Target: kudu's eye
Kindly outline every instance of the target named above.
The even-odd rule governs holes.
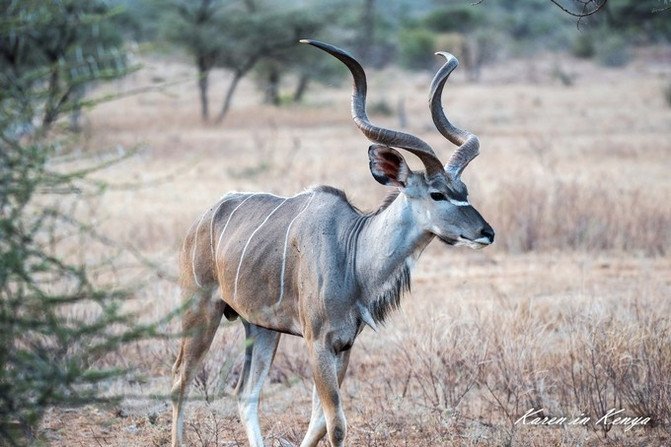
[[[432,192],[430,195],[433,200],[436,201],[444,201],[448,200],[446,196],[442,193],[438,192]]]

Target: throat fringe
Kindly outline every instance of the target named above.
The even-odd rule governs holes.
[[[410,276],[410,266],[405,262],[404,265],[395,272],[383,285],[381,291],[374,301],[373,300],[369,306],[370,311],[375,322],[383,324],[388,315],[393,311],[399,308],[402,295],[407,292],[410,292],[411,277]]]

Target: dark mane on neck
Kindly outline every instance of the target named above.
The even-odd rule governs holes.
[[[377,214],[383,211],[389,207],[396,199],[400,194],[400,189],[395,189],[385,197],[381,205],[378,210],[373,213]]]
[[[331,186],[325,185],[321,185],[313,188],[314,192],[322,192],[328,194],[333,195],[340,198],[348,203],[350,203],[345,192],[337,188]]]
[[[367,216],[373,216],[380,213],[389,207],[400,194],[400,189],[396,189],[387,195],[378,209],[368,213],[363,213],[358,207],[351,203],[345,192],[337,188],[326,185],[322,185],[315,188],[313,190],[336,196],[346,202],[349,206],[360,214]]]

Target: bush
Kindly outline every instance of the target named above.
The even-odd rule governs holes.
[[[667,105],[671,107],[671,82],[668,82],[666,86],[663,90],[663,92]]]
[[[471,31],[477,27],[482,22],[482,9],[473,7],[475,6],[467,4],[463,5],[451,5],[434,9],[424,20],[426,27],[435,32],[461,32],[463,33]]]
[[[112,376],[117,372],[94,368],[96,361],[109,352],[118,339],[113,328],[129,319],[120,312],[120,301],[129,295],[126,291],[116,288],[100,288],[93,283],[87,266],[70,261],[64,253],[69,249],[67,241],[83,230],[83,225],[70,216],[76,205],[62,196],[78,189],[75,180],[81,176],[77,173],[65,174],[50,171],[44,167],[56,148],[42,143],[34,143],[29,146],[2,143],[2,178],[0,189],[2,215],[0,219],[0,339],[3,349],[0,359],[0,437],[18,442],[5,428],[15,423],[27,432],[37,423],[47,406],[63,404],[78,404],[94,400],[96,393],[93,385]]]
[[[121,370],[106,366],[105,357],[116,351],[121,344],[140,339],[151,327],[136,327],[133,316],[123,312],[122,306],[134,292],[99,278],[114,278],[109,252],[118,247],[96,232],[95,226],[79,217],[83,198],[102,194],[106,184],[91,179],[90,175],[115,161],[83,163],[77,160],[77,167],[68,168],[58,154],[69,146],[67,134],[57,126],[59,118],[80,106],[81,98],[73,99],[71,93],[88,83],[121,76],[127,71],[118,48],[104,46],[116,42],[116,38],[103,41],[102,24],[110,17],[103,4],[94,0],[83,2],[70,0],[63,8],[51,2],[16,2],[6,12],[5,27],[0,30],[4,69],[0,74],[0,230],[0,410],[0,445],[26,445],[33,430],[49,406],[74,406],[102,400],[99,385],[121,374]],[[63,38],[53,42],[54,33],[63,31]]]
[[[602,38],[598,39],[595,45],[595,54],[599,63],[607,67],[621,67],[626,65],[630,61],[631,55],[629,44],[626,39],[620,35],[612,33],[609,33]]]
[[[594,42],[591,35],[585,32],[581,32],[577,34],[577,35],[572,44],[571,53],[576,57],[584,59],[590,59],[594,57],[596,52]]]
[[[372,102],[368,108],[371,115],[385,116],[388,117],[394,115],[394,110],[387,100],[383,99],[381,100]]]
[[[411,69],[431,69],[437,61],[434,54],[436,42],[436,34],[423,28],[402,29],[399,36],[400,40],[400,50],[401,64],[405,67]]]
[[[573,41],[571,48],[571,53],[577,57],[587,59],[595,58],[599,64],[608,67],[621,67],[626,65],[631,59],[631,55],[629,39],[619,34],[609,28],[601,27],[601,28],[580,32]]]

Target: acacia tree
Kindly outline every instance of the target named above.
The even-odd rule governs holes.
[[[210,114],[208,96],[209,85],[208,80],[210,71],[216,67],[225,68],[233,74],[226,91],[225,98],[218,115],[218,121],[222,121],[230,108],[234,94],[240,81],[263,59],[282,59],[288,48],[296,47],[299,39],[313,34],[324,25],[326,19],[319,19],[308,11],[300,9],[287,9],[258,4],[258,1],[248,0],[243,3],[221,0],[172,0],[163,21],[165,36],[171,41],[184,47],[194,58],[198,71],[198,78],[201,102],[201,116],[206,120]]]
[[[227,4],[222,0],[172,0],[167,5],[166,11],[162,21],[163,31],[167,39],[184,47],[192,56],[198,72],[198,84],[201,106],[201,115],[204,121],[209,118],[209,103],[208,99],[209,77],[210,72],[215,66],[217,60],[222,50],[222,37],[221,28],[225,12],[221,9]],[[157,2],[154,7],[159,8],[160,6]]]
[[[336,59],[314,57],[313,53],[300,48],[291,47],[271,57],[265,58],[258,63],[254,69],[257,83],[264,92],[264,101],[269,104],[278,105],[288,102],[301,102],[312,80],[325,84],[332,84],[337,83],[344,78],[346,74]],[[290,94],[281,97],[280,86],[282,79],[289,75],[293,75],[296,79],[295,86]]]
[[[321,26],[323,22],[308,12],[299,10],[281,10],[260,12],[249,14],[229,15],[229,28],[234,34],[234,40],[227,40],[229,44],[218,60],[218,65],[232,71],[233,78],[228,88],[218,119],[221,122],[229,110],[235,90],[240,80],[261,60],[275,61],[286,65],[296,58],[295,53],[301,50],[297,47],[299,39],[314,34]],[[279,76],[275,79],[279,83]]]
[[[605,7],[608,0],[547,0],[567,14],[580,19],[599,13]],[[473,3],[475,5],[485,2],[485,0],[479,0]]]
[[[551,0],[549,1],[566,13],[579,19],[585,18],[595,14],[602,10],[605,7],[608,0],[573,0],[565,3],[573,3],[573,5],[567,5],[559,0]]]
[[[0,4],[5,12],[0,33],[0,99],[19,101],[16,105],[23,114],[32,121],[37,118],[42,130],[48,131],[56,119],[65,111],[71,111],[81,105],[82,97],[81,92],[88,84],[102,80],[116,78],[127,70],[125,55],[121,49],[122,41],[110,19],[119,11],[110,10],[101,0],[64,0],[45,2],[34,0],[21,1],[1,0]]]
[[[118,285],[104,284],[96,278],[112,260],[91,258],[92,247],[103,244],[101,253],[108,253],[113,247],[83,218],[78,217],[83,197],[100,193],[106,186],[90,178],[91,173],[109,164],[77,163],[77,168],[66,168],[60,155],[68,146],[68,132],[56,125],[61,116],[82,103],[72,92],[89,83],[124,75],[128,70],[120,40],[107,23],[113,14],[100,0],[82,0],[38,1],[1,1],[5,14],[0,25],[0,445],[26,445],[47,407],[58,405],[79,405],[101,400],[98,384],[119,375],[121,371],[104,367],[99,361],[119,348],[119,344],[140,338],[151,328],[135,326],[132,316],[122,312],[122,302],[132,297],[132,291]]]

